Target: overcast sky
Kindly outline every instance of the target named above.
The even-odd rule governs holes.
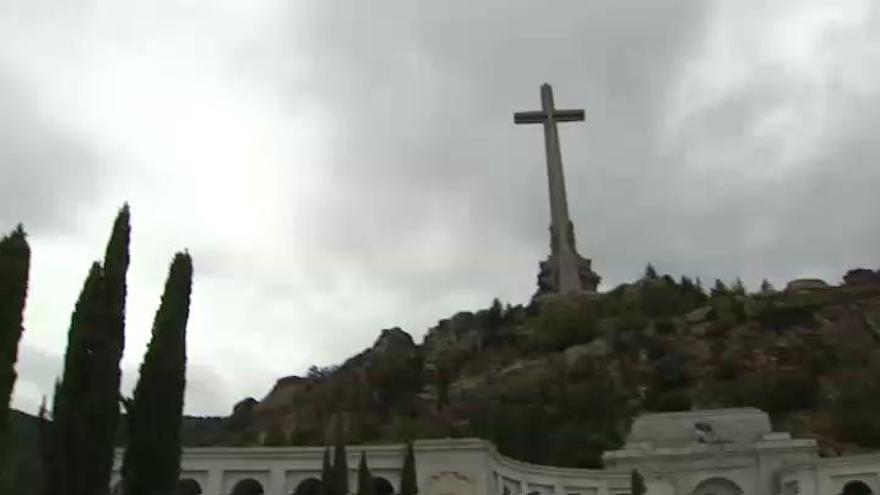
[[[31,281],[13,405],[33,413],[59,373],[71,311],[91,261],[102,256],[114,215],[124,200],[131,203],[133,225],[124,378],[126,392],[132,389],[172,253],[188,247],[196,267],[189,329],[187,414],[225,414],[244,396],[262,397],[278,378],[342,360],[370,345],[382,327],[401,326],[419,341],[429,326],[457,311],[486,307],[494,296],[513,304],[527,302],[535,287],[537,264],[549,251],[547,188],[540,126],[513,126],[512,112],[539,108],[539,83],[552,82],[559,107],[586,109],[587,122],[565,124],[561,136],[571,213],[582,255],[592,258],[604,290],[639,276],[648,261],[664,272],[730,280],[739,275],[753,288],[765,277],[778,285],[804,275],[836,282],[848,267],[880,265],[880,4],[873,0],[687,1],[626,0],[254,1],[0,0],[0,230],[24,222],[33,249]]]

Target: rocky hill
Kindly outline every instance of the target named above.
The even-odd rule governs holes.
[[[880,272],[861,269],[848,272],[839,287],[815,280],[797,280],[779,292],[765,285],[759,293],[747,294],[739,283],[729,288],[719,283],[707,293],[696,281],[659,276],[650,269],[641,280],[595,296],[545,298],[528,306],[504,307],[497,301],[482,311],[459,313],[431,328],[420,345],[398,327],[382,331],[374,345],[335,368],[312,368],[307,376],[282,378],[262,400],[247,399],[236,405],[231,416],[190,443],[234,445],[321,445],[341,428],[350,443],[380,442],[429,437],[479,436],[494,441],[503,453],[522,460],[563,466],[598,467],[602,451],[619,447],[633,415],[643,411],[672,411],[696,408],[755,406],[770,412],[776,428],[819,440],[824,456],[880,447],[880,284]]]

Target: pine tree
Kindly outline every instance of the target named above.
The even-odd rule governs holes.
[[[658,275],[655,268],[654,267],[650,262],[646,267],[643,279],[652,280],[658,278]]]
[[[711,297],[718,297],[725,296],[729,294],[729,290],[725,284],[719,279],[716,279],[713,287],[710,292]]]
[[[746,289],[744,284],[741,278],[737,277],[733,285],[731,292],[735,295],[746,295]]]
[[[9,402],[16,377],[15,366],[17,359],[19,341],[23,330],[22,321],[27,289],[30,259],[30,251],[23,228],[20,224],[12,233],[0,239],[0,442],[7,428]],[[3,447],[0,443],[0,465],[4,464]]]
[[[329,448],[325,447],[323,454],[322,470],[321,477],[321,495],[335,495],[335,491],[333,483],[333,473],[330,461],[330,453]]]
[[[373,495],[374,491],[372,477],[369,469],[367,465],[366,456],[364,452],[362,452],[359,465],[358,474],[358,484],[357,495]]]
[[[186,354],[186,328],[189,312],[193,268],[191,257],[185,253],[177,253],[171,264],[160,306],[156,314],[152,330],[152,337],[140,370],[140,375],[128,413],[128,445],[124,454],[122,470],[124,491],[127,495],[148,495],[172,492],[178,477],[181,451],[181,431],[185,382]]]
[[[641,474],[637,469],[633,469],[631,473],[631,489],[630,491],[631,495],[644,495],[646,492],[646,488],[644,478]]]
[[[349,490],[347,456],[345,444],[342,432],[342,426],[337,426],[336,444],[334,450],[334,461],[333,465],[334,481],[332,485],[334,495],[349,495]],[[341,423],[342,419],[340,415],[339,422]]]
[[[415,495],[418,493],[414,455],[412,442],[408,442],[406,446],[406,451],[401,476],[401,482],[400,495]]]
[[[760,288],[761,292],[766,293],[772,292],[775,290],[772,284],[765,278],[764,280],[763,278]]]

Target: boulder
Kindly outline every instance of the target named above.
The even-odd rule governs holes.
[[[406,332],[397,327],[381,330],[380,335],[372,347],[372,351],[377,354],[408,354],[416,351],[416,346],[411,336]]]
[[[713,309],[713,306],[709,305],[692,310],[685,317],[686,321],[690,324],[694,324],[706,321],[709,317]]]
[[[843,280],[846,285],[867,285],[880,284],[880,271],[875,271],[863,268],[855,268],[857,269],[850,270],[844,275]]]

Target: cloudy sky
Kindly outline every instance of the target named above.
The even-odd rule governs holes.
[[[565,125],[561,133],[570,204],[581,253],[593,259],[605,289],[638,276],[650,260],[663,272],[729,280],[739,275],[753,288],[765,276],[778,285],[798,276],[817,276],[836,282],[848,267],[880,265],[880,8],[875,0],[708,0],[674,1],[638,0],[254,1],[0,0],[0,229],[24,222],[33,248],[31,285],[13,405],[34,412],[60,370],[69,316],[90,262],[101,255],[116,210],[126,200],[132,205],[133,228],[124,388],[132,389],[171,256],[188,247],[196,266],[189,336],[187,414],[225,414],[243,396],[263,397],[277,378],[337,362],[371,344],[382,327],[401,326],[419,340],[429,326],[456,311],[486,307],[493,297],[524,304],[533,292],[538,261],[548,253],[548,206],[540,127],[513,126],[511,112],[538,108],[540,82],[552,82],[559,106],[586,108],[587,122]]]

